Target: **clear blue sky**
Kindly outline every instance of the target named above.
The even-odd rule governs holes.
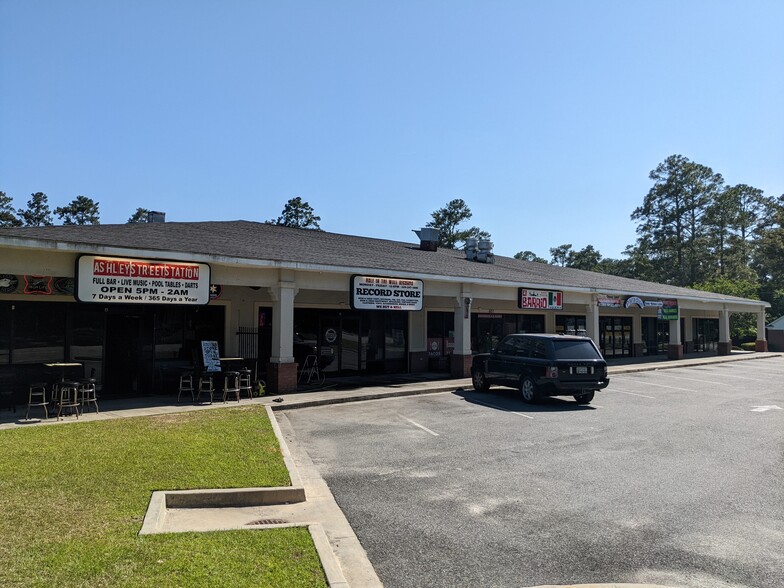
[[[23,208],[32,192],[46,192],[52,209],[84,194],[99,202],[102,223],[124,223],[138,206],[167,212],[167,221],[248,219],[262,221],[277,217],[288,199],[298,195],[311,204],[328,231],[415,242],[412,229],[426,225],[432,212],[454,198],[463,198],[474,212],[470,223],[491,232],[497,255],[529,249],[549,259],[549,248],[564,243],[595,246],[606,257],[616,257],[637,237],[630,215],[652,185],[647,174],[669,155],[678,153],[721,172],[729,184],[747,183],[778,197],[784,190],[784,1],[702,1],[381,1],[0,0],[0,187]]]

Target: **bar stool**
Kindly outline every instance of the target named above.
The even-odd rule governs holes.
[[[189,372],[186,372],[180,375],[179,384],[179,391],[177,401],[179,403],[183,393],[190,394],[193,403],[196,400],[195,391],[193,383],[193,374]]]
[[[248,369],[244,369],[239,371],[239,391],[240,397],[244,391],[248,394],[248,399],[253,398],[254,394],[251,379],[251,371]]]
[[[64,381],[59,384],[58,420],[62,414],[63,409],[69,409],[78,419],[80,406],[79,395],[80,384],[78,382],[70,381]]]
[[[199,380],[198,392],[196,398],[196,402],[199,402],[201,397],[202,393],[209,395],[209,403],[212,404],[213,400],[214,391],[214,387],[211,373],[205,372],[200,375]]]
[[[239,382],[240,374],[237,372],[224,372],[223,401],[225,403],[229,394],[234,394],[238,403],[240,400],[240,389]]]
[[[29,385],[29,395],[26,415],[25,416],[25,420],[29,420],[30,407],[37,406],[43,407],[47,420],[49,418],[47,405],[48,403],[46,396],[46,383],[36,382]]]
[[[97,402],[96,381],[94,378],[87,378],[80,380],[79,390],[81,398],[81,404],[82,412],[85,413],[85,405],[93,404],[97,414],[99,410]]]

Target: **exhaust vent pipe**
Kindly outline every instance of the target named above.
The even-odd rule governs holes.
[[[429,227],[425,227],[418,230],[413,230],[420,240],[420,250],[429,251],[437,251],[440,233],[440,229]]]

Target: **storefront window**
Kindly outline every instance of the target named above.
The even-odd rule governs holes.
[[[719,333],[719,323],[718,319],[694,319],[693,328],[694,326],[694,351],[717,351],[718,347]]]
[[[0,303],[0,365],[2,365],[10,363],[11,335],[11,320],[12,312],[10,303]]]
[[[631,356],[632,342],[632,317],[599,317],[599,346],[605,358]]]
[[[65,356],[65,321],[66,315],[64,306],[56,303],[34,303],[20,302],[14,304],[13,319],[14,339],[13,346],[13,364],[41,363],[63,361]]]
[[[476,353],[485,353],[493,349],[504,336],[514,333],[544,333],[545,315],[530,315],[483,313],[472,314],[471,330],[472,334],[472,350]]]
[[[371,311],[349,312],[313,309],[294,309],[294,360],[302,367],[308,355],[317,355],[320,369],[325,374],[346,374],[354,372],[388,373],[403,372],[407,370],[407,313],[397,312],[377,312]]]
[[[71,326],[69,330],[69,361],[77,362],[84,364],[84,374],[97,380],[98,384],[102,383],[102,367],[103,363],[106,326],[106,313],[104,307],[76,306],[71,314]]]
[[[587,334],[586,327],[586,316],[576,316],[560,315],[556,317],[556,334],[585,336]]]
[[[428,369],[432,371],[445,371],[449,369],[449,357],[454,351],[454,312],[438,312],[434,311],[427,314],[427,337]]]

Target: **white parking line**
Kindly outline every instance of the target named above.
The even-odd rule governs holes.
[[[506,408],[477,400],[472,398],[471,402],[479,404],[488,407],[503,411],[533,420],[535,418],[526,414],[510,410]]]
[[[653,386],[684,391],[689,392],[693,392],[693,390],[689,389],[659,384],[647,381],[643,381],[638,378],[636,381],[647,386]],[[616,376],[616,380],[619,377],[623,377],[623,375],[619,375],[621,376]]]
[[[625,394],[637,396],[652,399],[657,399],[654,397],[645,395],[626,391],[613,388],[613,389],[610,390],[613,392],[617,392]]]
[[[407,421],[413,425],[421,429],[434,436],[439,436],[439,434],[416,422],[398,413],[398,416]]]
[[[669,374],[662,373],[662,371],[656,371],[657,378],[659,376],[673,378],[687,381],[691,381],[696,382],[708,384],[730,386],[733,385],[725,382],[717,382],[713,381],[690,378]]]
[[[741,376],[733,375],[726,373],[721,373],[721,377],[740,379],[754,381],[763,382],[767,382],[770,380],[766,379],[753,378],[746,376]],[[712,374],[717,375],[715,372],[715,367]]]

